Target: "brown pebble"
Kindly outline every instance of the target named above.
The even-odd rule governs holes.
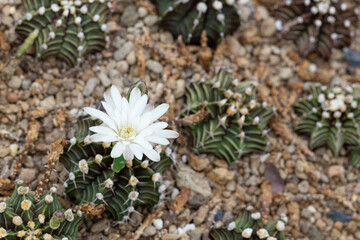
[[[10,93],[8,93],[7,98],[8,102],[11,103],[16,103],[18,99],[18,97],[16,93],[12,92]]]
[[[336,223],[335,221],[334,227],[339,230],[343,229],[343,223],[339,221],[337,221]]]
[[[330,166],[327,173],[329,178],[338,177],[344,174],[345,170],[343,166],[339,165],[333,165],[335,166]]]

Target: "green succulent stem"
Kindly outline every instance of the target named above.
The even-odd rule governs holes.
[[[20,47],[17,53],[17,58],[19,58],[23,56],[29,47],[31,47],[38,36],[40,32],[38,28],[35,28],[29,35],[25,40],[21,46]]]

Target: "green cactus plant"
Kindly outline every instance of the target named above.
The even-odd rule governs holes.
[[[342,0],[337,1],[323,0],[304,0],[296,1],[286,0],[275,6],[273,10],[273,16],[277,19],[275,24],[277,29],[281,32],[281,36],[289,40],[294,40],[299,48],[300,54],[304,57],[314,52],[319,53],[322,57],[327,58],[331,55],[333,49],[338,48],[343,48],[350,45],[353,35],[352,28],[358,23],[358,9],[354,8],[347,4]]]
[[[230,223],[226,228],[215,228],[210,231],[210,239],[215,240],[236,240],[247,239],[258,240],[262,239],[271,240],[286,240],[284,232],[285,226],[284,222],[280,220],[278,221],[269,221],[265,224],[262,222],[260,213],[252,213],[248,211],[242,211],[239,216],[235,221]]]
[[[172,160],[163,153],[161,155],[161,161],[157,162],[150,161],[145,159],[141,161],[137,159],[125,163],[124,158],[116,164],[110,155],[112,148],[111,144],[89,143],[90,126],[99,125],[99,122],[92,120],[87,116],[83,117],[79,117],[77,123],[77,128],[75,135],[64,149],[64,153],[60,156],[60,160],[64,165],[68,172],[68,179],[65,180],[66,194],[74,203],[79,204],[88,203],[105,204],[106,211],[113,220],[118,221],[125,221],[129,219],[129,214],[135,211],[135,207],[140,205],[151,206],[158,204],[163,195],[166,185],[160,183],[162,173],[172,165]],[[118,163],[123,166],[114,166]]]
[[[246,153],[264,151],[267,145],[266,128],[268,122],[273,115],[273,109],[267,106],[267,102],[259,103],[256,99],[256,95],[255,82],[251,81],[241,82],[237,79],[234,79],[231,74],[225,71],[221,72],[208,81],[199,83],[195,82],[191,83],[186,92],[187,104],[187,108],[182,115],[186,116],[197,113],[202,109],[209,112],[208,116],[201,122],[189,126],[193,141],[193,147],[200,153],[212,153],[219,157],[224,159],[230,163],[237,160]]]
[[[70,209],[65,211],[61,206],[56,195],[56,188],[52,187],[49,192],[42,194],[39,202],[35,202],[35,196],[29,192],[29,188],[18,183],[10,199],[5,202],[0,202],[0,239],[11,240],[20,239],[31,240],[35,239],[52,240],[76,240],[77,238],[78,226],[82,219],[82,214],[79,210],[76,214]]]
[[[358,88],[349,86],[344,88],[338,85],[334,85],[329,88],[318,84],[312,86],[310,90],[310,95],[305,99],[299,100],[294,106],[295,111],[300,114],[300,118],[295,128],[298,133],[310,136],[310,148],[315,149],[322,146],[328,146],[336,156],[340,151],[345,145],[359,147],[360,145],[360,130],[359,126],[360,122],[359,91]],[[356,160],[357,155],[355,151],[352,158]],[[357,164],[355,160],[354,164]]]
[[[209,46],[216,47],[217,45],[224,36],[233,32],[240,26],[240,18],[237,12],[237,8],[236,1],[232,0],[182,0],[156,0],[157,11],[161,18],[160,27],[171,32],[174,37],[181,35],[186,43],[195,44],[199,44],[202,31],[206,31]]]
[[[22,56],[29,47],[35,43],[35,50],[37,57],[45,58],[51,56],[55,56],[64,61],[70,66],[74,66],[80,61],[85,54],[96,51],[101,51],[106,45],[108,38],[106,35],[106,22],[111,10],[111,1],[107,0],[88,0],[84,1],[80,0],[22,0],[24,6],[26,11],[23,18],[19,21],[16,30],[20,37],[25,40],[18,52],[18,57]]]

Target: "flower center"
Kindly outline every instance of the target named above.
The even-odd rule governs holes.
[[[137,132],[135,128],[131,126],[125,126],[121,128],[119,132],[119,136],[124,139],[127,139],[135,135],[136,135]]]

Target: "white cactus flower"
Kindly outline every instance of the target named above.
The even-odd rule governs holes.
[[[64,212],[64,213],[66,220],[70,222],[74,220],[74,216],[72,211],[73,210],[69,209]]]
[[[157,120],[168,110],[169,104],[162,104],[154,109],[152,105],[147,104],[148,98],[147,94],[141,95],[139,88],[134,88],[131,93],[128,101],[125,97],[121,97],[120,93],[116,87],[112,85],[111,91],[104,94],[105,101],[101,102],[107,113],[107,114],[96,109],[87,107],[83,110],[90,115],[103,121],[102,126],[94,126],[89,129],[96,133],[90,137],[92,142],[114,142],[115,144],[111,152],[111,157],[116,158],[122,156],[128,161],[133,160],[135,155],[136,159],[142,160],[144,153],[151,161],[160,161],[160,154],[153,149],[153,145],[157,144],[164,145],[170,144],[167,138],[178,138],[178,133],[174,131],[164,129],[169,125],[165,122],[161,122],[153,123]]]
[[[283,221],[278,221],[276,225],[276,229],[279,231],[284,231],[285,229],[285,225]]]
[[[201,13],[205,13],[207,10],[207,6],[204,2],[200,2],[196,5],[198,6],[196,7],[198,12]]]
[[[6,210],[6,206],[7,206],[5,202],[0,202],[0,213],[2,213]]]
[[[6,230],[5,229],[1,227],[0,230],[0,238],[4,238],[8,235]]]
[[[54,199],[53,198],[51,195],[46,195],[45,198],[45,202],[49,204],[53,202]]]
[[[257,220],[261,218],[261,213],[259,212],[255,213],[252,213],[251,216],[252,219]]]
[[[24,200],[21,202],[21,206],[22,210],[26,211],[30,209],[32,205],[32,202],[29,200]]]
[[[15,218],[14,216],[12,220],[13,224],[15,224],[17,226],[21,225],[23,222],[22,218],[19,216],[15,216]]]
[[[260,229],[256,232],[260,239],[264,239],[270,236],[269,235],[269,234],[267,230],[263,228]]]

